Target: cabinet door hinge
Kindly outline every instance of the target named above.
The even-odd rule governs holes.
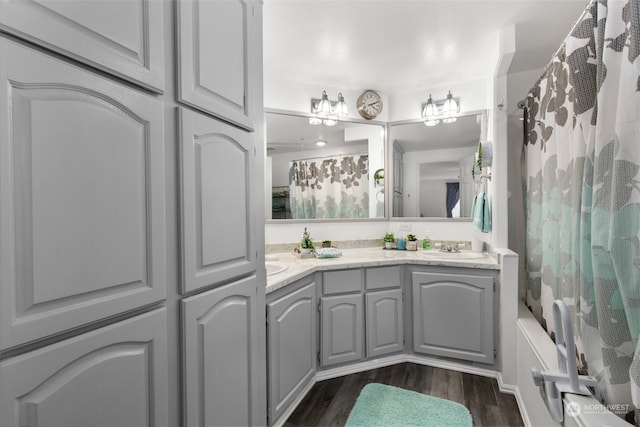
[[[406,292],[402,291],[402,296],[401,296],[403,303],[405,300],[405,293]]]
[[[497,290],[497,286],[494,280],[493,285],[493,292],[495,293]]]
[[[321,360],[320,353],[318,350],[317,355],[317,360],[318,364],[319,364]]]
[[[497,358],[497,349],[494,348],[493,352],[493,356],[494,362]]]
[[[317,307],[318,312],[321,312],[321,302],[318,302]]]

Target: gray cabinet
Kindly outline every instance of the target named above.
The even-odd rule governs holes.
[[[326,367],[399,352],[404,349],[403,314],[403,302],[401,284],[402,277],[400,266],[331,271],[323,273],[323,296],[321,300],[321,366]],[[363,277],[365,290],[363,293]]]
[[[267,307],[268,359],[268,397],[269,421],[273,424],[292,403],[314,377],[316,370],[316,346],[317,340],[316,323],[317,313],[316,286],[314,280],[307,280],[305,285],[287,295],[268,303]]]
[[[261,95],[261,80],[252,77],[261,72],[262,50],[262,11],[260,2],[256,0],[235,0],[219,1],[197,0],[182,0],[177,2],[178,70],[178,99],[186,104],[247,129],[256,129],[256,119],[261,107],[256,101]]]
[[[413,271],[412,275],[413,333],[413,345],[416,353],[448,357],[491,364],[494,360],[494,277],[489,275],[449,274]]]
[[[42,0],[24,1],[0,0],[0,29],[4,30],[82,62],[143,86],[158,93],[164,90],[164,49],[163,2],[152,0],[133,0],[116,2],[109,0],[85,1],[52,1]]]
[[[264,320],[264,311],[257,306],[258,282],[255,277],[250,277],[182,300],[183,340],[183,384],[184,426],[248,426],[264,423],[264,414],[259,414],[257,408],[261,407],[260,399],[264,400],[264,390],[256,386],[260,370],[264,368],[264,360],[255,356],[259,354],[259,338],[265,331],[257,325]]]
[[[58,427],[114,426],[119,427],[167,426],[168,377],[167,352],[167,325],[166,310],[162,308],[17,356],[3,360],[0,364],[2,383],[0,390],[0,426]]]
[[[389,290],[370,292],[366,293],[366,354],[368,358],[375,357],[398,352],[404,350],[403,329],[402,289],[391,289]]]
[[[252,185],[257,176],[253,134],[224,122],[183,108],[179,108],[181,177],[183,292],[189,292],[256,271],[256,248],[253,222],[259,216],[258,195],[259,186]]]
[[[164,120],[162,103],[156,98],[131,89],[127,86],[6,38],[0,37],[0,236],[0,346],[2,350],[37,340],[151,304],[166,299],[166,258]],[[18,2],[15,7],[28,7],[33,2]],[[73,7],[81,2],[61,2]]]
[[[339,295],[322,297],[321,302],[321,363],[323,367],[361,360],[363,356],[364,331],[363,326],[363,297],[361,292],[355,294]]]

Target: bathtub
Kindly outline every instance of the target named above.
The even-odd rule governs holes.
[[[517,355],[516,369],[517,373],[517,382],[516,397],[524,423],[529,426],[557,426],[561,425],[551,418],[545,404],[540,396],[538,387],[534,385],[531,373],[532,367],[542,370],[558,370],[556,350],[554,343],[524,304],[520,303],[518,310],[518,318],[516,323]],[[574,395],[565,395],[565,419],[562,425],[566,427],[581,426],[614,426],[632,426],[605,408],[593,397]],[[578,408],[577,415],[568,415],[567,404],[574,408]]]

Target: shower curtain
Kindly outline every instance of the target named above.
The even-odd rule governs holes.
[[[369,218],[369,194],[368,155],[364,154],[324,158],[318,158],[292,161],[289,168],[290,200],[292,218]]]
[[[640,5],[638,0],[598,0],[591,3],[526,99],[527,133],[525,152],[527,169],[526,208],[527,216],[526,260],[527,278],[527,304],[553,339],[556,327],[553,323],[551,305],[555,299],[563,299],[572,311],[576,336],[576,354],[581,372],[598,378],[598,391],[605,404],[619,405],[615,412],[622,416],[640,406],[640,245],[640,58]]]

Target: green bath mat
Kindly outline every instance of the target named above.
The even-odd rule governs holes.
[[[458,403],[399,388],[376,383],[370,383],[363,388],[347,420],[345,427],[365,426],[369,427],[378,426],[441,426],[472,427],[471,415],[466,407]]]

